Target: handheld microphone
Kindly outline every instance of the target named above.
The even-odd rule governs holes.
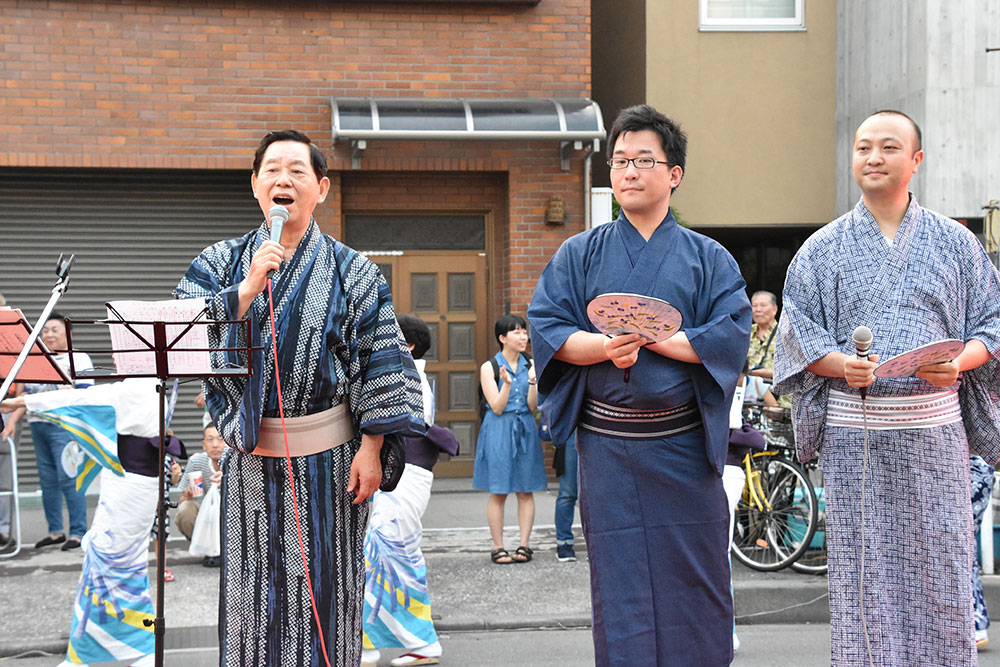
[[[867,361],[869,358],[870,349],[873,338],[872,331],[867,326],[861,325],[856,328],[853,333],[852,338],[856,348],[856,353],[857,359]],[[866,387],[862,387],[860,390],[861,399],[865,399],[866,395]]]
[[[289,213],[286,207],[279,205],[275,205],[268,211],[268,216],[270,227],[270,240],[280,244],[284,224],[289,219]],[[272,278],[275,270],[268,271],[268,279]]]

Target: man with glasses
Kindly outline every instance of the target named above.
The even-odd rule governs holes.
[[[529,310],[542,411],[550,426],[554,442],[564,441],[577,428],[581,510],[591,570],[593,629],[597,665],[729,665],[732,658],[732,603],[727,556],[729,517],[721,476],[728,448],[728,413],[739,374],[746,359],[751,317],[743,279],[733,257],[718,243],[678,225],[670,209],[670,196],[683,177],[687,138],[677,124],[651,107],[642,105],[623,110],[611,129],[608,140],[612,187],[622,211],[617,220],[566,240],[543,272]],[[600,294],[624,292],[656,297],[670,302],[683,316],[683,330],[664,342],[654,344],[634,333],[609,337],[597,332],[587,316],[587,304]]]

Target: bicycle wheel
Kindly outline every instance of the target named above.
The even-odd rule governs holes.
[[[747,566],[760,571],[780,570],[794,562],[808,549],[818,521],[817,500],[812,486],[801,468],[790,461],[771,452],[763,452],[752,457],[750,475],[735,513],[732,555]]]
[[[827,559],[827,536],[825,524],[825,490],[821,480],[816,479],[815,471],[807,466],[807,475],[811,480],[817,500],[818,514],[818,519],[815,531],[808,548],[796,561],[791,564],[792,569],[800,573],[813,574],[826,574],[828,570]]]
[[[824,522],[820,521],[817,527],[816,536],[814,536],[812,545],[795,561],[791,564],[791,568],[795,571],[807,574],[815,574],[819,575],[828,573],[827,554],[827,546]],[[818,537],[820,544],[815,544]]]

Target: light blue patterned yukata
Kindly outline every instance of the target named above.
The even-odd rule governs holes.
[[[919,206],[911,194],[910,205],[891,245],[862,201],[853,210],[814,233],[798,251],[789,268],[783,296],[784,309],[776,337],[775,391],[793,395],[793,417],[798,455],[804,461],[818,451],[825,475],[829,565],[832,664],[856,666],[870,662],[859,607],[863,505],[865,558],[864,607],[872,660],[875,665],[975,665],[970,578],[973,542],[968,453],[970,448],[994,463],[1000,456],[1000,397],[996,358],[957,381],[963,421],[930,428],[868,431],[869,461],[862,498],[863,430],[826,425],[829,389],[858,394],[841,379],[824,378],[805,368],[834,350],[854,355],[852,331],[862,324],[873,330],[872,352],[884,360],[923,344],[946,338],[979,339],[996,355],[1000,347],[1000,279],[975,235],[954,221]],[[867,389],[870,397],[921,395],[941,390],[912,376],[904,379],[878,379]]]

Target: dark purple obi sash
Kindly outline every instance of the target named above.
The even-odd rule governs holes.
[[[586,396],[583,403],[578,427],[612,438],[631,440],[656,440],[670,437],[701,427],[701,418],[696,400],[692,398],[677,406],[668,409],[648,410],[620,407],[603,403]]]

